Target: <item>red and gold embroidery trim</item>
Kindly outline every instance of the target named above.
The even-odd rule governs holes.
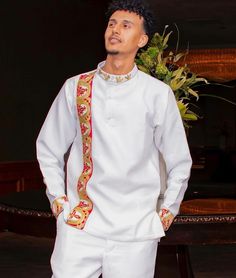
[[[92,153],[92,131],[91,108],[92,86],[93,79],[95,72],[90,73],[81,75],[78,82],[77,91],[77,110],[80,122],[81,133],[82,137],[83,149],[83,169],[82,173],[79,178],[77,188],[80,200],[80,202],[70,213],[67,220],[68,224],[75,227],[79,229],[83,229],[88,218],[93,208],[93,204],[87,194],[86,190],[87,184],[92,175],[93,170]]]
[[[159,213],[159,216],[161,220],[163,227],[164,231],[167,231],[172,223],[174,219],[174,217],[170,211],[166,209],[162,208]]]
[[[65,196],[61,196],[63,197],[59,197],[54,200],[52,204],[52,211],[55,217],[57,218],[59,214],[63,211],[63,206],[66,201],[68,201],[67,197]]]

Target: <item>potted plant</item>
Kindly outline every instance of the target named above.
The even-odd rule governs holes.
[[[146,49],[142,49],[137,53],[136,62],[139,69],[144,72],[164,82],[170,86],[174,92],[175,96],[180,112],[184,125],[186,128],[190,127],[189,121],[196,121],[199,117],[196,113],[191,110],[191,106],[194,106],[194,102],[198,101],[199,95],[195,89],[196,85],[204,84],[208,84],[208,81],[204,78],[198,76],[197,74],[193,73],[187,65],[183,63],[179,63],[180,59],[185,57],[188,53],[177,53],[177,48],[175,53],[172,51],[167,51],[169,38],[172,32],[166,34],[166,30],[168,26],[166,26],[163,32],[163,34],[155,33],[151,40]]]

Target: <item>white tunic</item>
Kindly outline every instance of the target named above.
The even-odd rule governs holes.
[[[158,80],[138,70],[135,64],[131,73],[127,76],[106,75],[101,68],[105,62],[101,62],[98,66],[93,82],[92,99],[92,150],[93,172],[87,184],[87,193],[93,204],[93,209],[84,227],[84,231],[97,236],[114,240],[129,241],[159,238],[165,235],[160,219],[156,210],[156,204],[160,189],[160,182],[158,150],[162,153],[166,164],[168,176],[167,186],[162,207],[170,210],[174,216],[177,214],[187,186],[192,162],[181,117],[176,102],[174,95],[169,86]],[[47,195],[51,203],[57,198],[66,194],[69,201],[66,213],[73,209],[79,202],[79,196],[77,190],[78,179],[83,169],[83,153],[80,125],[77,113],[76,100],[77,85],[80,74],[67,80],[53,103],[37,139],[37,156],[47,189]],[[64,157],[71,145],[70,153],[67,164],[66,187],[65,184]]]

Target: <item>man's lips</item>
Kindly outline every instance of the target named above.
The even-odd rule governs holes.
[[[109,38],[109,42],[114,43],[121,42],[120,38],[112,36],[112,37]]]

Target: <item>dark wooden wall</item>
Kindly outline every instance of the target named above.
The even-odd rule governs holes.
[[[0,24],[1,28],[0,59],[1,70],[0,79],[1,88],[0,95],[0,124],[1,128],[0,147],[0,161],[19,160],[35,159],[35,140],[48,110],[53,100],[66,79],[81,72],[93,69],[105,56],[103,44],[103,33],[105,26],[104,13],[106,6],[106,1],[64,1],[52,0],[20,1],[9,0],[0,2]]]

